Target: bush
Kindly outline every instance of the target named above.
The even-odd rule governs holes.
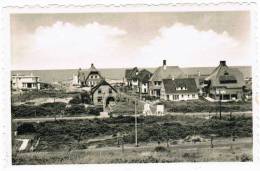
[[[24,134],[31,133],[35,133],[36,131],[35,126],[34,128],[33,124],[29,123],[25,123],[23,124],[19,126],[18,125],[17,132],[19,134]]]
[[[60,113],[62,109],[64,109],[66,105],[65,103],[60,102],[56,102],[54,103],[45,103],[38,106],[25,105],[13,106],[11,107],[11,111],[14,117],[18,118],[29,117],[35,117],[48,116],[52,116]]]
[[[158,146],[154,148],[154,151],[157,152],[168,152],[170,151],[166,148],[162,146]]]
[[[86,110],[84,105],[74,104],[72,105],[70,105],[72,106],[66,109],[66,114],[77,115],[78,114],[82,114],[86,113]]]
[[[86,111],[87,114],[92,115],[96,115],[96,116],[101,114],[99,113],[103,111],[103,108],[101,107],[93,107],[89,106]]]
[[[251,161],[250,157],[246,154],[242,154],[241,158],[241,162],[244,162]]]
[[[77,96],[75,97],[68,102],[71,104],[78,104],[82,103],[82,100]]]

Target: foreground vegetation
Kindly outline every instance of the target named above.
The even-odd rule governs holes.
[[[128,116],[127,117],[119,116],[120,117],[102,119],[67,121],[63,121],[36,123],[29,123],[17,124],[19,125],[17,129],[18,135],[33,134],[41,139],[36,151],[56,151],[68,149],[86,149],[93,145],[93,143],[89,143],[89,140],[99,137],[109,136],[113,137],[106,141],[98,142],[94,145],[103,146],[116,146],[117,144],[116,137],[118,133],[126,135],[123,138],[125,143],[133,144],[135,142],[134,117]],[[162,142],[179,140],[191,135],[200,135],[203,137],[209,138],[213,134],[219,137],[228,137],[232,136],[241,137],[252,137],[252,118],[244,116],[235,116],[229,117],[225,116],[220,120],[214,116],[212,119],[206,119],[187,116],[167,116],[159,117],[152,116],[148,117],[138,117],[138,132],[139,142],[143,142],[147,143],[152,142]]]
[[[219,111],[219,102],[209,102],[202,99],[198,99],[200,100],[188,101],[182,101],[173,103],[168,101],[161,102],[163,103],[167,112],[175,112],[184,113],[203,112],[207,112],[212,113],[218,111]],[[221,106],[221,110],[224,112],[235,112],[252,111],[252,103],[251,101],[247,102],[241,102],[243,101],[239,102],[222,102]]]
[[[199,147],[195,146],[191,148],[172,146],[168,148],[164,146],[150,147],[145,148],[141,146],[137,148],[125,148],[123,152],[120,148],[116,148],[104,150],[100,149],[88,150],[73,150],[69,151],[67,150],[56,152],[38,152],[20,153],[13,157],[13,164],[19,165],[22,164],[70,164],[105,163],[157,163],[180,162],[195,162],[220,161],[224,162],[229,161],[239,161],[243,162],[252,161],[252,144],[238,144],[232,146],[228,145],[212,148],[208,147]]]

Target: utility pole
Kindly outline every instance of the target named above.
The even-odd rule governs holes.
[[[122,152],[123,154],[124,152],[124,135],[122,135],[121,140]]]
[[[136,104],[136,99],[135,102],[135,141],[136,147],[138,147],[138,143],[137,134],[137,117]]]
[[[219,97],[219,114],[221,120],[222,118],[222,116],[221,111],[222,113],[221,108],[221,104],[222,96],[220,92]]]

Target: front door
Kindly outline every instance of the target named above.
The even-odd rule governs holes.
[[[160,90],[156,90],[156,96],[159,97],[160,97]]]

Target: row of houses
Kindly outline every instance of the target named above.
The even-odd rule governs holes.
[[[203,95],[210,100],[218,100],[220,99],[228,101],[235,100],[242,100],[245,84],[243,73],[236,68],[231,68],[226,65],[226,61],[220,61],[219,65],[208,75],[200,75],[200,72],[196,75],[191,76],[187,75],[177,66],[167,66],[166,60],[163,60],[163,65],[159,67],[152,73],[144,69],[143,68],[140,72],[137,67],[130,69],[126,70],[125,75],[127,82],[127,86],[134,91],[144,95],[148,95],[156,98],[173,101],[187,100],[191,100],[198,99],[199,95]]]

